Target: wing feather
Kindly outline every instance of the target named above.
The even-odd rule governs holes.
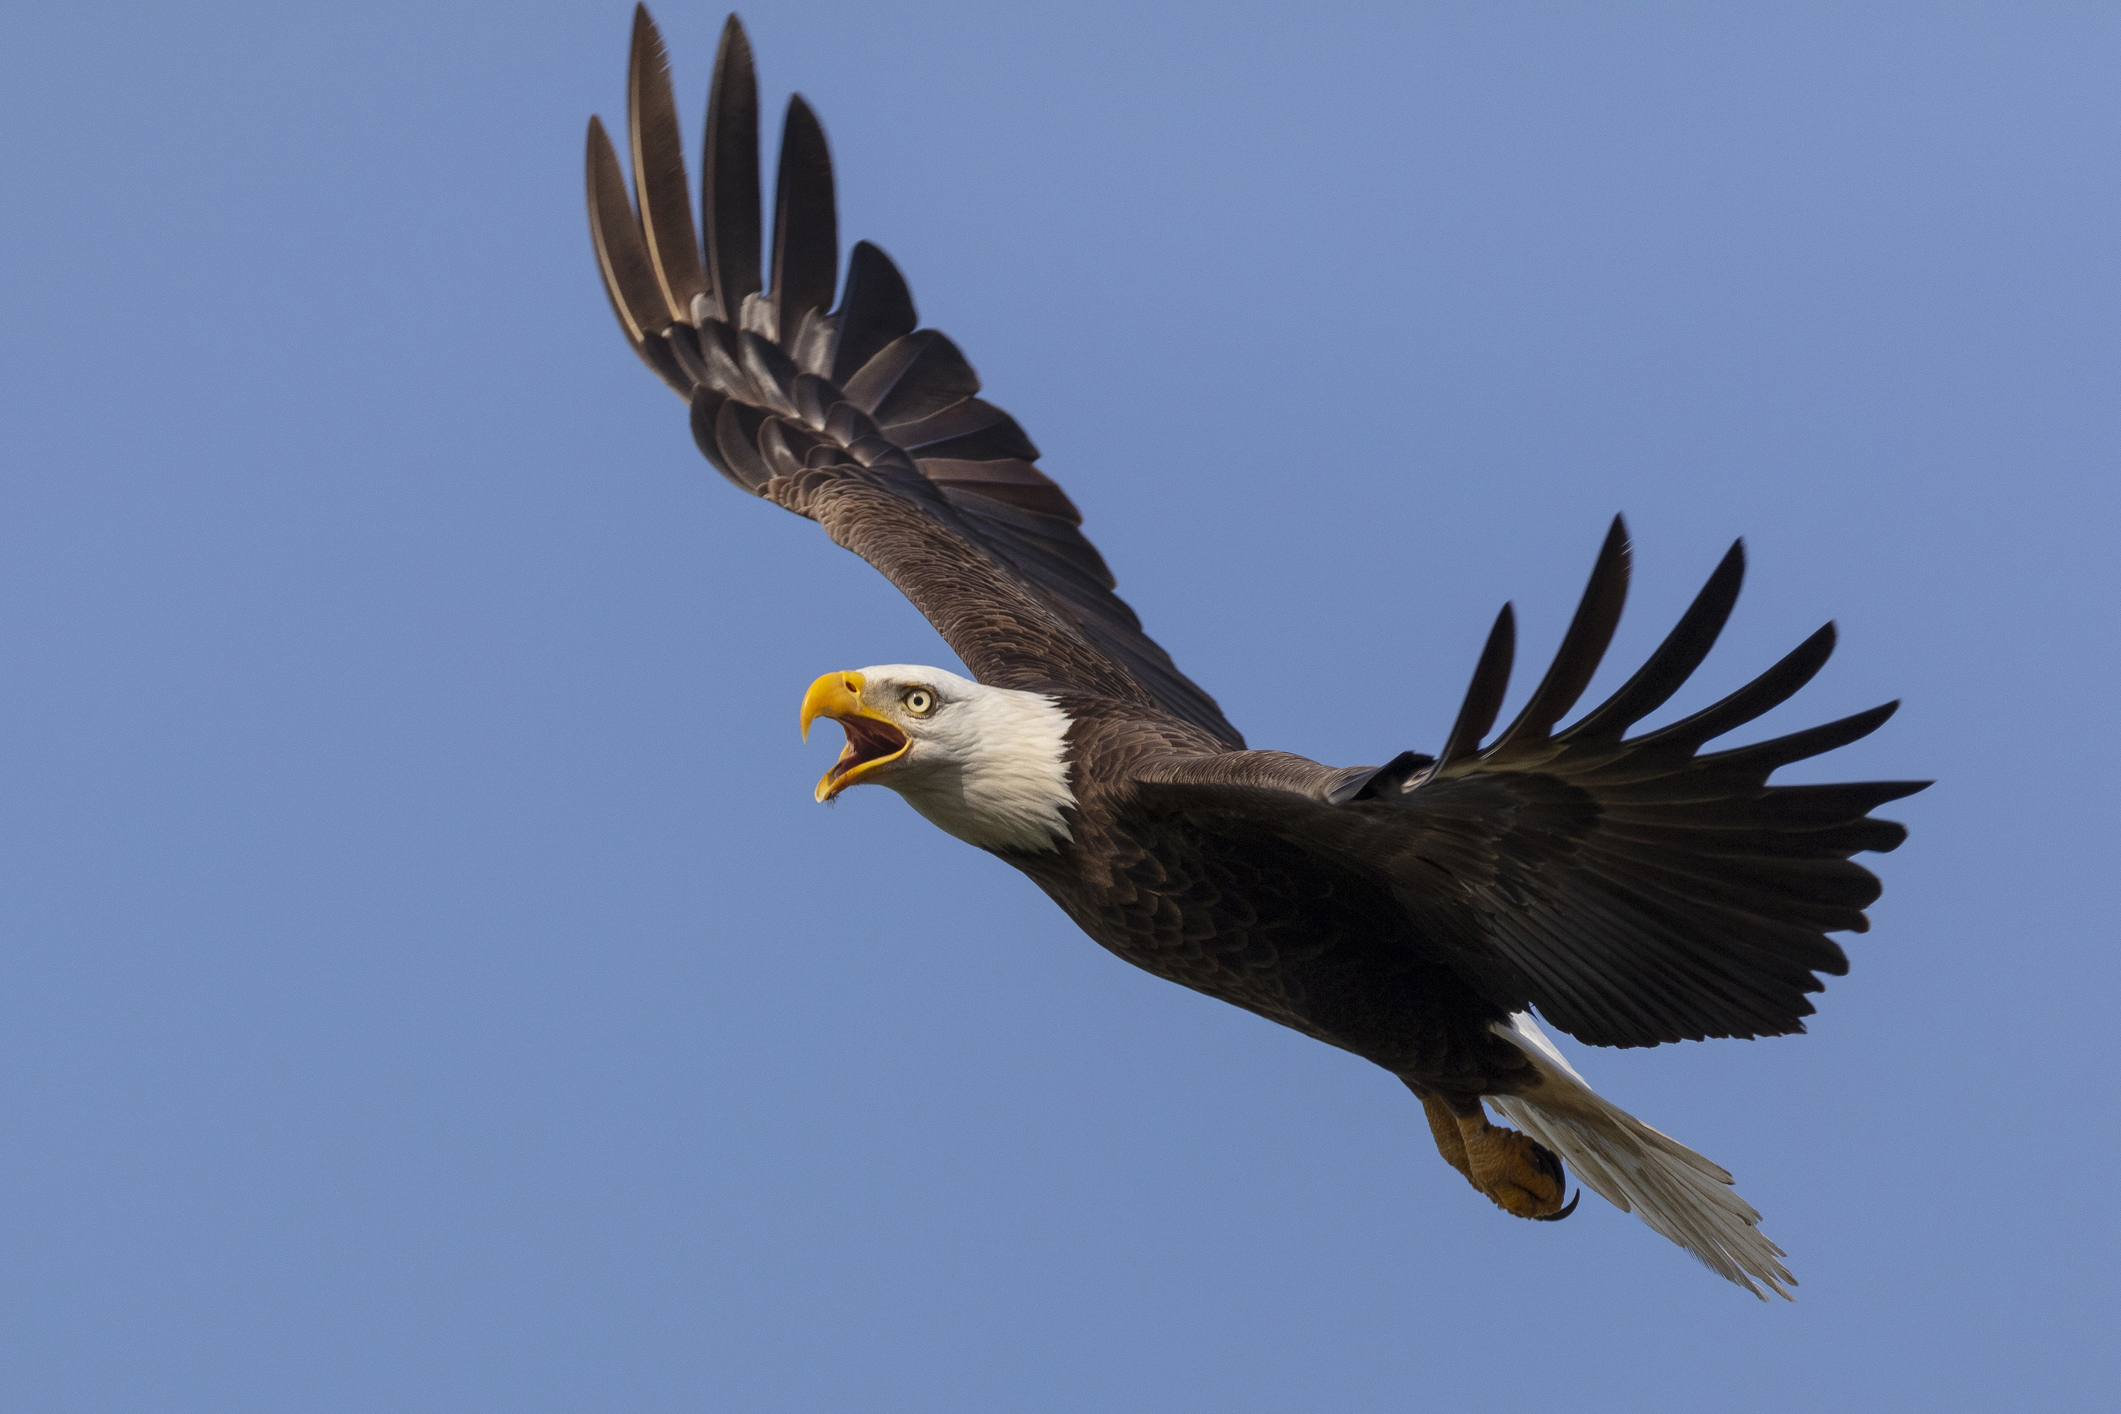
[[[1700,755],[1698,748],[1787,700],[1820,670],[1835,644],[1830,626],[1716,705],[1631,739],[1624,732],[1671,696],[1705,657],[1733,607],[1744,558],[1734,546],[1672,633],[1620,690],[1570,728],[1553,730],[1595,670],[1618,620],[1629,556],[1624,526],[1616,520],[1556,660],[1517,719],[1485,747],[1509,674],[1513,630],[1508,610],[1497,620],[1439,760],[1405,754],[1385,769],[1336,770],[1276,753],[1238,753],[1155,763],[1140,776],[1145,792],[1203,806],[1201,828],[1227,828],[1228,812],[1345,865],[1352,862],[1396,889],[1423,953],[1454,968],[1505,1013],[1536,1007],[1558,1026],[1593,1044],[1633,1046],[1708,1036],[1756,1036],[1801,1031],[1822,975],[1845,974],[1848,959],[1828,933],[1865,931],[1881,884],[1850,856],[1898,847],[1906,830],[1868,811],[1924,788],[1923,781],[1770,786],[1773,771],[1863,738],[1892,716],[1894,703],[1747,746]]]
[[[1761,1035],[1800,1030],[1820,973],[1844,974],[1847,958],[1826,933],[1867,930],[1865,910],[1881,893],[1878,879],[1848,856],[1897,846],[1906,832],[1895,823],[1866,818],[1870,808],[1923,788],[1911,781],[1784,787],[1767,784],[1774,770],[1864,738],[1892,715],[1895,703],[1748,746],[1701,755],[1698,748],[1787,701],[1817,674],[1835,647],[1831,624],[1721,701],[1668,726],[1627,739],[1626,730],[1663,704],[1704,660],[1732,610],[1743,574],[1743,546],[1734,545],[1671,634],[1623,687],[1574,726],[1554,733],[1545,680],[1520,720],[1489,746],[1448,754],[1431,773],[1365,807],[1452,827],[1473,870],[1460,878],[1481,920],[1480,941],[1462,949],[1490,987],[1537,1006],[1560,1027],[1596,1044],[1634,1045],[1714,1035]],[[1580,693],[1591,642],[1608,639],[1620,608],[1615,565],[1625,553],[1624,527],[1616,521],[1576,617],[1559,656],[1570,661],[1560,680]],[[1485,653],[1474,681],[1498,674]]]
[[[1506,603],[1493,625],[1453,727],[1438,760],[1437,769],[1444,769],[1475,750],[1495,721],[1507,691],[1515,645],[1514,610]]]
[[[836,340],[827,376],[842,386],[889,343],[913,332],[919,326],[913,298],[898,270],[879,248],[866,241],[857,241],[851,251],[845,293],[835,331]]]
[[[689,403],[692,432],[704,455],[736,485],[820,522],[835,540],[871,560],[926,614],[980,680],[1004,686],[1062,686],[1129,699],[1187,722],[1228,748],[1244,744],[1210,697],[1181,673],[1114,592],[1110,568],[1081,532],[1078,508],[1036,465],[1038,448],[1010,415],[978,397],[981,380],[960,349],[940,331],[920,328],[904,278],[876,245],[856,242],[837,310],[838,231],[831,159],[821,124],[801,97],[791,99],[783,128],[770,239],[770,285],[761,296],[758,92],[749,43],[734,16],[723,29],[708,106],[699,228],[685,204],[687,185],[663,42],[645,8],[636,11],[628,84],[632,193],[601,123],[591,120],[587,166],[591,234],[606,287],[629,343]]]
[[[1631,726],[1666,702],[1703,662],[1727,621],[1743,581],[1745,562],[1742,540],[1733,545],[1673,630],[1638,671],[1604,703],[1554,738],[1561,742],[1618,742]]]
[[[592,241],[607,295],[630,344],[655,372],[674,387],[683,386],[687,381],[668,348],[657,336],[670,321],[661,288],[651,265],[639,224],[627,198],[625,179],[616,154],[600,120],[592,116],[587,133],[586,179]]]
[[[710,93],[702,160],[702,220],[712,301],[708,314],[731,326],[738,322],[745,300],[760,291],[761,218],[757,87],[751,49],[741,25],[733,13],[726,21],[719,42]]]
[[[1545,677],[1497,744],[1506,746],[1526,737],[1544,737],[1581,697],[1595,673],[1616,630],[1627,593],[1631,556],[1624,520],[1615,515],[1585,593]]]
[[[629,133],[637,203],[648,259],[673,321],[688,317],[694,297],[705,293],[706,288],[684,172],[680,134],[664,42],[645,6],[636,7],[629,71]]]
[[[828,311],[835,293],[838,257],[836,208],[832,167],[822,127],[805,101],[798,95],[791,98],[784,121],[776,189],[771,296],[776,337],[798,334],[804,315]]]

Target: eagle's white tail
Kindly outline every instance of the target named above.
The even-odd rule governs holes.
[[[1582,1183],[1624,1211],[1635,1211],[1647,1225],[1691,1252],[1714,1271],[1766,1300],[1756,1281],[1788,1300],[1796,1281],[1780,1260],[1784,1252],[1758,1230],[1759,1213],[1734,1192],[1729,1172],[1597,1096],[1527,1013],[1518,1013],[1492,1029],[1524,1051],[1546,1081],[1531,1096],[1486,1097],[1486,1102],[1532,1139],[1561,1157]]]

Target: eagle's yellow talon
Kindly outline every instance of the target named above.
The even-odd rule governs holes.
[[[1440,1155],[1467,1176],[1469,1183],[1506,1212],[1528,1219],[1549,1220],[1564,1216],[1565,1172],[1558,1158],[1523,1134],[1491,1124],[1477,1101],[1466,1114],[1437,1097],[1425,1094],[1421,1096]]]

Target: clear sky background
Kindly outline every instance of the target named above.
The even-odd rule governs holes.
[[[746,13],[772,104],[797,87],[819,106],[841,166],[842,234],[877,239],[1045,452],[1150,628],[1256,743],[1350,764],[1439,745],[1496,606],[1517,601],[1529,659],[1552,650],[1612,512],[1630,515],[1639,567],[1609,685],[1659,638],[1734,535],[1748,537],[1753,575],[1726,640],[1674,713],[1718,696],[1834,617],[1842,653],[1771,731],[1906,697],[1900,718],[1810,776],[1940,778],[1890,811],[1914,830],[1808,1037],[1571,1055],[1606,1094],[1732,1169],[1803,1282],[1796,1306],[1760,1306],[1594,1196],[1559,1227],[1505,1219],[1441,1163],[1400,1084],[1359,1061],[1129,969],[1081,937],[1030,884],[871,789],[824,810],[809,795],[839,736],[797,741],[800,691],[826,669],[952,659],[889,585],[806,523],[734,492],[693,451],[682,409],[625,350],[595,278],[579,195],[584,120],[622,115],[628,5],[9,5],[0,53],[0,436],[0,1406],[29,1411],[1374,1411],[1481,1406],[1626,1411],[2088,1407],[2114,1395],[2121,1154],[2115,1126],[2116,466],[2121,460],[2121,12],[2110,6],[763,4]],[[665,3],[683,109],[696,124],[721,10]]]

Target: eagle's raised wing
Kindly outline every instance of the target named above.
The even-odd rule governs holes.
[[[1727,620],[1744,574],[1743,546],[1735,544],[1675,628],[1639,671],[1603,703],[1562,731],[1554,728],[1585,690],[1611,640],[1626,594],[1630,554],[1624,526],[1617,517],[1555,661],[1513,722],[1484,747],[1506,691],[1514,644],[1513,614],[1504,606],[1440,757],[1405,754],[1383,768],[1339,772],[1277,753],[1251,752],[1162,762],[1145,770],[1147,798],[1224,834],[1268,833],[1313,852],[1326,868],[1352,868],[1394,889],[1426,950],[1508,1012],[1531,1008],[1586,1043],[1620,1046],[1801,1031],[1821,974],[1845,974],[1848,961],[1827,933],[1864,930],[1880,882],[1849,856],[1898,847],[1906,829],[1867,812],[1925,787],[1927,781],[1768,786],[1775,769],[1860,739],[1886,721],[1897,703],[1738,749],[1699,754],[1699,748],[1785,702],[1823,667],[1835,643],[1831,624],[1722,702],[1632,739],[1627,730],[1667,701],[1701,663]]]
[[[980,681],[1000,687],[1069,687],[1154,704],[1234,748],[1244,744],[1210,697],[1182,674],[1113,591],[1114,580],[1063,490],[1036,468],[1037,450],[1009,414],[978,398],[978,376],[946,335],[919,327],[908,288],[886,255],[865,241],[854,245],[839,308],[832,306],[838,258],[833,176],[823,130],[800,95],[790,101],[783,131],[771,235],[770,281],[762,288],[757,86],[748,41],[733,14],[724,28],[713,76],[703,157],[701,244],[694,223],[663,42],[645,8],[637,7],[628,85],[632,193],[600,120],[589,122],[587,172],[591,232],[604,281],[622,328],[643,360],[688,402],[699,448],[736,485],[822,523],[833,539],[876,565],[925,615]]]

